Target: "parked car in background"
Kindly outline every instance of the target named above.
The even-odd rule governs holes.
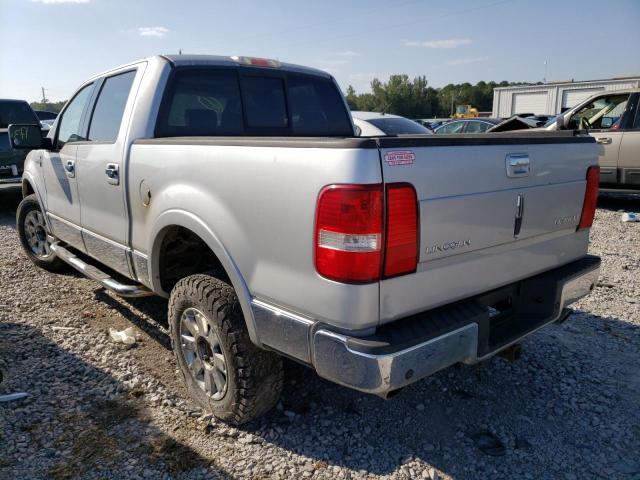
[[[453,120],[437,128],[433,133],[438,134],[474,133],[483,133],[492,127],[502,122],[502,119],[490,118],[473,118],[469,119]]]
[[[549,115],[545,114],[543,115],[529,115],[525,117],[528,120],[530,120],[534,121],[537,127],[540,127],[544,126],[557,117],[554,115]]]
[[[633,89],[604,92],[593,96],[557,117],[556,121],[548,123],[545,130],[585,129],[594,137],[599,145],[599,162],[601,169],[600,183],[601,188],[619,190],[640,191],[640,89]]]
[[[413,134],[432,134],[432,131],[415,121],[401,116],[389,114],[374,112],[352,111],[351,113],[356,130],[359,136],[389,136]]]
[[[34,110],[35,113],[39,120],[50,127],[54,124],[53,123],[57,117],[58,114],[54,112],[47,111],[41,110]]]
[[[451,121],[451,118],[435,118],[431,119],[413,119],[417,122],[433,131],[438,127],[442,125]]]
[[[26,101],[20,100],[0,99],[0,184],[20,182],[24,164],[25,157],[28,152],[24,150],[14,150],[11,146],[8,135],[7,129],[10,124],[36,124],[43,128],[34,112]]]

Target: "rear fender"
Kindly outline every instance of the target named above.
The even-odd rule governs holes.
[[[147,248],[150,253],[149,270],[149,275],[154,292],[165,297],[169,297],[169,293],[163,290],[160,280],[160,252],[163,238],[169,227],[178,226],[190,230],[201,238],[216,256],[225,270],[238,297],[250,337],[254,344],[262,346],[256,333],[255,321],[251,307],[251,296],[247,286],[236,264],[227,250],[215,234],[202,219],[190,212],[178,209],[173,209],[164,212],[159,216],[153,226],[149,237],[152,243]]]

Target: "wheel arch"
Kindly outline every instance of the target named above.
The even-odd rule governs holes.
[[[166,291],[163,285],[161,274],[162,272],[161,257],[166,236],[176,228],[183,229],[190,232],[199,238],[213,254],[226,274],[235,291],[242,309],[249,335],[254,344],[261,346],[256,332],[255,321],[251,307],[251,295],[247,285],[236,263],[219,238],[205,222],[193,213],[178,209],[173,209],[164,212],[157,218],[150,232],[150,242],[148,246],[149,258],[149,277],[153,290],[160,295],[168,297],[170,292]]]

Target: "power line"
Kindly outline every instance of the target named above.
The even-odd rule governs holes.
[[[322,21],[276,31],[258,33],[246,36],[235,40],[238,41],[243,41],[251,39],[283,34],[312,28],[329,24],[333,24],[353,20],[350,16],[342,16],[340,17]],[[422,0],[409,0],[399,3],[392,2],[394,9],[413,3],[419,2]],[[381,7],[375,8],[367,11],[363,15],[368,15],[377,11],[390,9],[390,7],[385,5]]]
[[[474,11],[497,6],[502,4],[509,3],[517,0],[502,0],[488,4],[442,14],[440,15],[427,17],[402,23],[391,25],[381,25],[370,27],[366,30],[362,30],[357,32],[353,32],[329,38],[319,39],[315,39],[311,41],[303,42],[296,42],[297,46],[317,43],[363,35],[367,33],[374,33],[378,34],[383,28],[385,32],[389,30],[425,22],[428,20],[437,20],[454,15],[458,15]]]

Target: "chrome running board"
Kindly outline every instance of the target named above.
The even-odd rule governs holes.
[[[141,285],[129,285],[118,282],[109,275],[101,270],[85,262],[65,248],[57,242],[51,244],[50,248],[56,256],[77,270],[88,278],[97,281],[107,289],[120,296],[132,298],[150,296],[155,294],[151,290]]]

